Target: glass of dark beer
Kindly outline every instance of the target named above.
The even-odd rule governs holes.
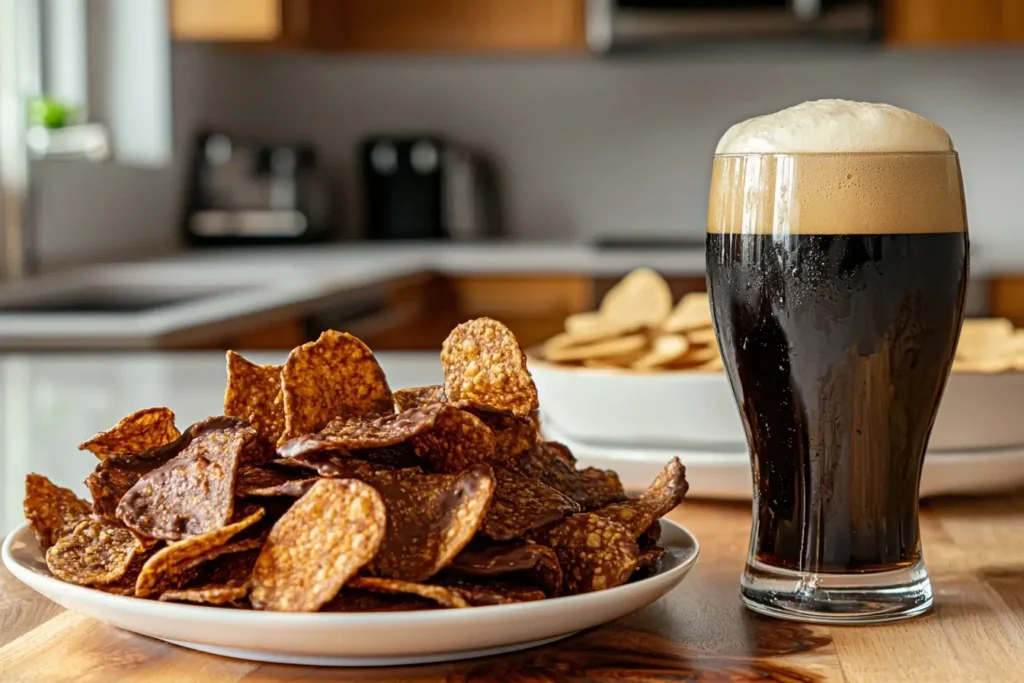
[[[724,138],[714,159],[706,245],[707,277],[715,327],[724,363],[745,427],[753,468],[754,515],[748,559],[741,582],[741,598],[750,609],[775,617],[827,623],[871,623],[915,616],[930,608],[932,594],[919,540],[918,487],[928,439],[954,354],[964,311],[969,251],[959,160],[950,143],[943,150],[936,125],[909,112],[895,124],[878,112],[864,112],[854,108],[832,119],[829,109],[799,116],[796,128],[810,133],[804,138],[792,134],[792,118],[760,122],[755,142]],[[933,126],[915,137],[906,128]]]

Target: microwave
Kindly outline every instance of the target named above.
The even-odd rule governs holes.
[[[586,0],[586,35],[589,48],[597,54],[624,51],[690,47],[701,43],[751,41],[766,42],[869,43],[881,36],[881,0]]]

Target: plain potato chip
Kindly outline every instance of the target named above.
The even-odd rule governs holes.
[[[88,450],[101,459],[113,454],[134,454],[154,448],[175,440],[180,435],[174,423],[174,414],[170,409],[163,407],[155,407],[137,411],[125,417],[109,430],[99,433],[79,445],[79,450]]]
[[[472,413],[445,405],[430,427],[418,433],[411,438],[411,444],[416,454],[430,464],[430,468],[436,472],[449,473],[459,472],[474,464],[491,461],[494,456],[496,444],[495,436],[482,420]]]
[[[275,445],[283,434],[285,426],[285,418],[281,380],[282,365],[257,365],[246,359],[241,355],[229,350],[226,355],[227,359],[227,385],[224,401],[224,415],[238,417],[250,423],[261,435]]]
[[[447,400],[458,407],[485,409],[508,412],[525,417],[538,408],[537,390],[527,368],[526,357],[511,331],[500,323],[489,318],[479,318],[457,326],[445,340],[442,347],[441,358],[445,379],[444,389]]]
[[[567,332],[581,332],[588,329],[608,324],[599,311],[589,311],[573,314],[567,317],[564,322],[564,327]]]
[[[671,458],[648,489],[640,496],[602,507],[593,511],[595,515],[618,522],[629,532],[632,538],[639,539],[662,517],[670,512],[681,503],[689,487],[685,474],[685,469],[677,458]]]
[[[662,324],[672,311],[672,295],[668,283],[656,272],[647,268],[639,268],[627,275],[606,294],[599,308],[600,313],[603,318],[622,324],[631,324],[648,327],[656,327]]]
[[[551,548],[529,541],[520,539],[504,543],[488,543],[481,539],[475,541],[456,556],[446,570],[446,574],[458,576],[479,577],[500,577],[541,587],[549,596],[556,596],[560,594],[563,581],[562,573],[556,554]]]
[[[291,439],[279,447],[278,452],[282,457],[290,457],[317,452],[376,448],[398,444],[432,427],[439,414],[447,408],[442,404],[433,404],[406,410],[396,414],[376,415],[359,415],[335,418],[317,433]]]
[[[439,605],[446,608],[467,608],[472,605],[457,592],[442,586],[393,579],[372,577],[354,577],[349,583],[350,588],[387,593],[402,593],[414,595],[434,601]]]
[[[703,345],[712,346],[717,345],[717,337],[713,327],[708,327],[699,329],[692,330],[686,333],[686,335],[691,343],[695,345]]]
[[[226,525],[234,510],[235,477],[240,458],[247,445],[258,437],[251,427],[234,426],[200,433],[177,457],[143,476],[123,497],[117,507],[117,518],[129,528],[144,536],[172,541],[209,532]]]
[[[41,550],[44,552],[54,545],[60,537],[73,531],[78,524],[90,516],[92,509],[89,503],[79,498],[69,489],[55,485],[47,478],[37,474],[27,474],[25,482],[25,496],[23,504],[24,515],[29,525],[39,542]]]
[[[566,593],[573,594],[608,589],[625,583],[638,565],[639,548],[627,530],[616,522],[601,517],[593,513],[584,513],[570,517],[538,535],[537,540],[555,551],[564,575],[563,589]]]
[[[304,344],[292,350],[285,363],[281,373],[285,415],[285,431],[279,443],[300,436],[315,433],[322,429],[333,419],[340,416],[384,415],[394,412],[394,400],[385,376],[369,348],[360,340],[348,334],[327,330],[316,341]]]
[[[251,603],[258,609],[276,611],[313,612],[334,598],[343,585],[377,554],[385,535],[386,515],[384,501],[373,488],[359,481],[326,478],[319,481],[282,516],[273,527],[253,569]]]
[[[493,452],[493,463],[498,464],[512,462],[521,454],[533,448],[539,440],[539,425],[537,416],[533,413],[528,417],[522,417],[504,413],[467,410],[478,417],[493,433],[495,442]]]
[[[585,344],[569,347],[549,349],[545,350],[547,360],[555,362],[581,361],[621,356],[641,351],[647,346],[647,338],[646,334],[638,333],[614,338],[589,344]]]
[[[82,521],[69,533],[62,536],[46,551],[45,558],[47,566],[52,574],[59,579],[71,583],[88,586],[101,586],[113,583],[122,577],[128,570],[135,556],[143,549],[130,531],[113,525],[105,520],[87,519]]]
[[[379,576],[417,582],[425,581],[444,568],[469,542],[478,531],[490,504],[495,486],[494,474],[488,465],[476,465],[458,474],[423,474],[402,470],[383,474],[372,482],[383,498],[387,511],[387,531],[379,553],[370,566],[370,573]]]
[[[402,411],[414,408],[422,407],[437,403],[445,403],[444,387],[440,385],[431,385],[427,386],[401,389],[394,392],[394,401],[398,411]]]
[[[613,369],[622,369],[627,368],[633,363],[643,357],[648,353],[646,347],[632,352],[615,356],[610,356],[594,359],[586,359],[582,361],[582,366],[590,368]]]
[[[661,327],[663,331],[671,333],[681,333],[711,327],[712,319],[709,299],[706,292],[694,292],[683,296]]]
[[[630,364],[634,370],[650,370],[664,365],[671,362],[684,355],[690,347],[690,343],[686,336],[668,334],[655,337],[648,352]]]
[[[545,356],[551,358],[553,353],[557,353],[571,348],[623,337],[639,331],[643,326],[630,323],[625,324],[612,320],[605,320],[582,330],[567,331],[552,337],[544,343],[543,349]]]
[[[253,540],[244,541],[239,544],[227,544],[233,537],[258,522],[265,514],[263,508],[253,507],[244,511],[236,522],[168,545],[154,554],[143,566],[135,585],[135,594],[140,597],[158,596],[167,590],[181,587],[194,576],[199,566],[227,552],[241,552],[252,548]]]
[[[547,526],[579,511],[579,506],[572,500],[558,491],[532,478],[499,467],[494,469],[495,487],[490,507],[483,521],[480,533],[495,540],[506,540],[520,537],[529,531]]]
[[[694,367],[719,358],[719,351],[717,347],[711,346],[701,346],[691,345],[690,349],[682,356],[667,365],[677,367]]]
[[[723,360],[719,357],[715,357],[696,366],[692,370],[700,372],[721,372],[724,368]]]

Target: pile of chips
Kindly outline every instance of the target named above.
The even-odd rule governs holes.
[[[1024,330],[1017,330],[1009,319],[1001,318],[971,318],[964,321],[952,368],[954,372],[988,373],[992,374],[1013,371],[1024,371]]]
[[[564,332],[548,340],[543,346],[542,355],[546,360],[560,364],[600,368],[618,368],[642,372],[665,370],[682,370],[718,372],[724,369],[715,335],[707,293],[702,292],[687,294],[674,307],[669,284],[655,271],[641,267],[629,274],[606,294],[597,311],[575,314],[566,319]]]
[[[442,346],[445,385],[392,391],[372,352],[357,338],[331,330],[292,351],[283,365],[260,366],[228,351],[224,413],[179,430],[169,408],[142,409],[81,445],[100,460],[86,481],[92,503],[34,473],[26,481],[25,513],[53,576],[65,581],[135,598],[279,611],[395,611],[505,604],[611,588],[656,571],[662,554],[660,518],[679,504],[687,490],[684,468],[673,458],[645,494],[628,498],[615,472],[579,467],[566,446],[543,440],[538,432],[536,391],[522,350],[508,328],[487,318],[457,326]]]

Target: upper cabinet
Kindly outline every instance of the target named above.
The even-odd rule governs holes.
[[[171,25],[175,39],[222,42],[250,42],[315,50],[374,52],[426,51],[441,52],[560,52],[585,50],[583,0],[171,0]]]
[[[886,0],[885,6],[886,16],[885,36],[887,42],[892,45],[932,47],[981,45],[1024,42],[1024,0]]]

